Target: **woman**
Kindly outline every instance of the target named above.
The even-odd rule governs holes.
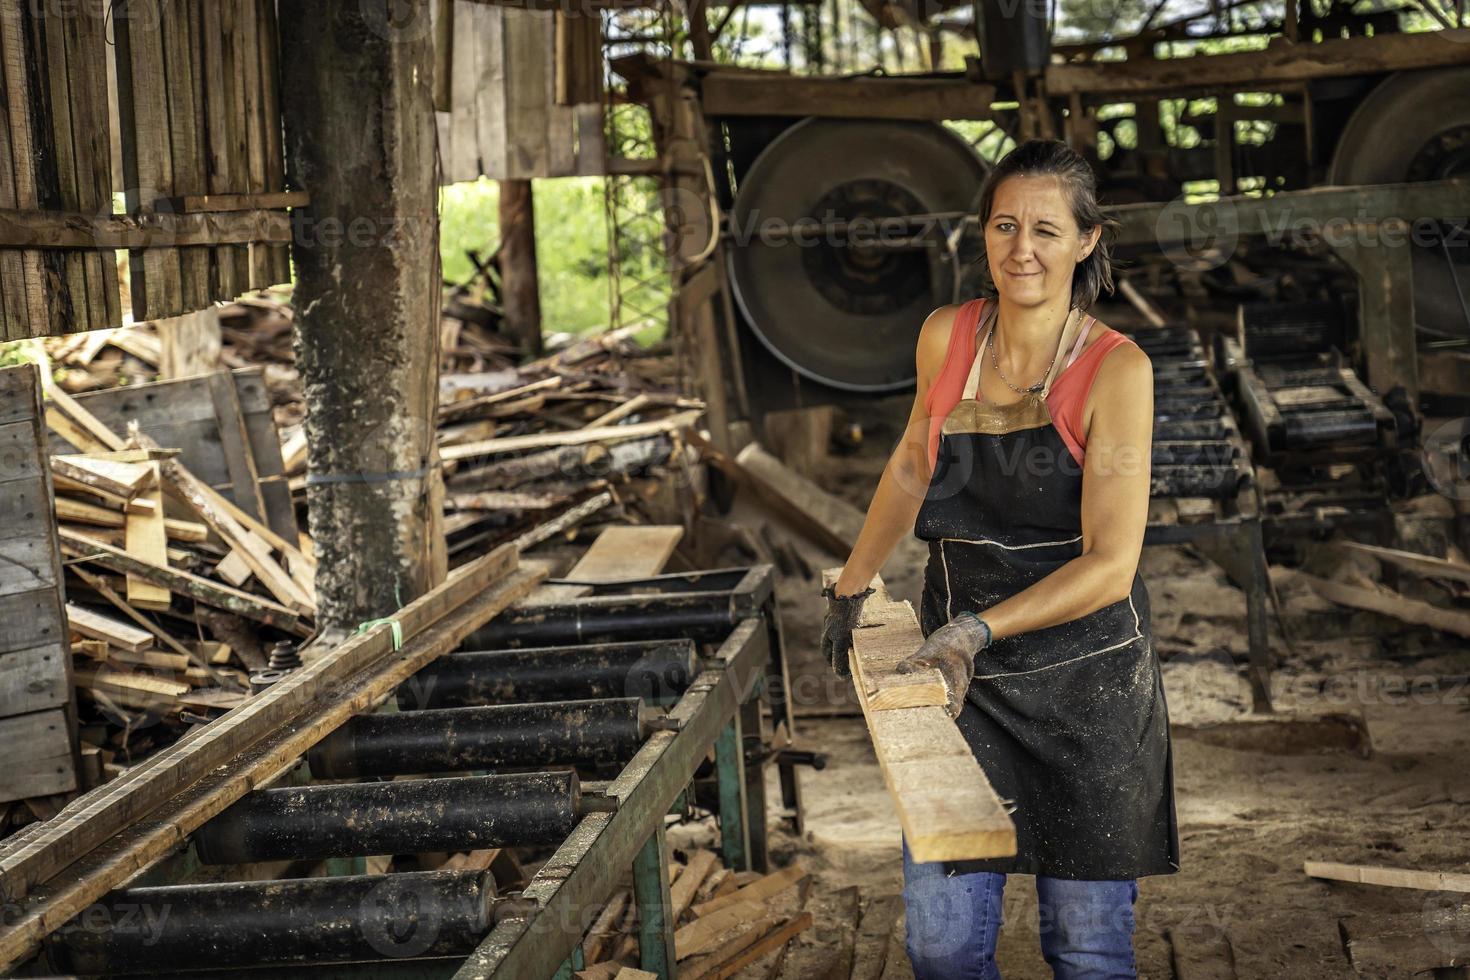
[[[828,596],[823,646],[834,668],[845,675],[852,634],[871,580],[908,528],[930,544],[919,615],[925,642],[905,667],[940,669],[949,688],[950,712],[1000,798],[1012,803],[1018,850],[1015,857],[916,864],[903,844],[908,951],[918,978],[999,977],[994,958],[1006,874],[1036,875],[1043,953],[1057,978],[1135,977],[1132,938],[1136,877],[1178,871],[1178,852],[1167,714],[1158,661],[1151,642],[1148,596],[1137,569],[1146,523],[1152,426],[1152,372],[1148,357],[1126,337],[1083,313],[1113,283],[1091,167],[1063,142],[1032,140],[1007,155],[989,176],[980,203],[986,266],[995,296],[937,310],[923,324],[917,348],[918,387],[907,432],[886,467],[851,555]]]

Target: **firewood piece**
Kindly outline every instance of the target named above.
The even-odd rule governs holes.
[[[153,647],[153,638],[150,633],[73,603],[67,603],[66,611],[69,628],[83,636],[102,641],[120,650],[135,653]]]
[[[671,901],[670,912],[671,921],[677,923],[692,903],[696,892],[707,876],[718,864],[718,857],[710,850],[695,850],[689,854],[688,860],[680,877],[670,888]],[[604,532],[604,536],[615,529],[611,528]]]
[[[753,901],[733,904],[697,919],[677,929],[674,936],[676,955],[679,960],[707,952],[729,938],[728,931],[736,924],[766,915],[768,910],[762,903]]]
[[[696,917],[703,917],[739,902],[763,902],[788,888],[801,884],[810,876],[805,868],[798,863],[769,874],[744,887],[696,906],[691,910]]]
[[[813,924],[813,915],[809,912],[801,912],[785,921],[751,945],[745,948],[727,962],[716,962],[717,954],[692,958],[687,964],[692,968],[688,976],[694,980],[720,980],[731,976],[770,953],[778,950]],[[686,978],[685,967],[681,965],[680,978]],[[710,961],[710,967],[700,961]]]

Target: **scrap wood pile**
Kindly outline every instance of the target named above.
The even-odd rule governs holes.
[[[445,479],[445,527],[450,556],[460,561],[510,540],[521,540],[523,548],[543,539],[561,516],[576,516],[579,507],[617,502],[664,521],[670,513],[653,500],[668,491],[670,472],[688,465],[693,455],[683,431],[701,418],[703,403],[685,398],[657,378],[659,358],[631,342],[637,328],[623,328],[573,343],[555,354],[522,365],[484,373],[441,376],[438,443]],[[305,439],[299,435],[287,441],[284,461],[295,492],[304,491],[307,464]]]
[[[798,863],[766,874],[725,869],[715,851],[692,849],[683,862],[670,862],[670,907],[675,927],[674,946],[680,980],[717,980],[731,976],[749,980],[794,980],[811,977],[878,980],[895,941],[901,958],[902,937],[897,928],[900,908],[898,895],[876,897],[863,903],[856,887],[844,888],[820,898],[813,894],[811,875]],[[612,980],[638,963],[638,910],[632,889],[622,887],[606,903],[585,936],[582,948],[585,967],[573,975],[584,980]]]
[[[159,447],[135,425],[124,438],[54,384],[49,386],[44,418],[54,434],[79,451],[54,453],[49,456],[59,543],[65,564],[66,605],[81,726],[84,789],[108,779],[146,752],[172,741],[187,724],[208,720],[247,699],[252,675],[295,662],[289,650],[311,634],[316,605],[309,540],[287,541],[268,524],[241,509],[185,466],[177,448]]]

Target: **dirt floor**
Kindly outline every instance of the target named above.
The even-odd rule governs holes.
[[[1470,649],[1453,637],[1330,604],[1293,578],[1289,567],[1272,565],[1292,645],[1273,614],[1274,698],[1279,712],[1312,716],[1345,712],[1365,723],[1372,748],[1312,748],[1299,738],[1250,730],[1250,693],[1245,678],[1245,598],[1217,566],[1187,546],[1146,547],[1141,566],[1152,599],[1155,642],[1161,658],[1174,739],[1176,794],[1182,850],[1181,872],[1140,881],[1136,941],[1140,977],[1275,977],[1436,976],[1431,968],[1470,960],[1470,913],[1458,894],[1319,881],[1302,873],[1307,859],[1460,873],[1470,871],[1470,791],[1464,777],[1470,740]],[[864,903],[902,889],[899,826],[863,725],[843,684],[827,673],[817,648],[822,608],[818,582],[789,577],[780,585],[781,615],[799,710],[799,744],[827,754],[824,771],[801,770],[807,830],[801,838],[779,830],[771,841],[780,863],[797,858],[814,872],[814,899],[849,885],[860,886]],[[1051,976],[1039,953],[1034,884],[1017,875],[1007,888],[999,958],[1005,976],[1019,980]],[[880,431],[861,455],[839,458],[818,478],[828,489],[865,508],[888,450]],[[1421,497],[1396,518],[1404,541],[1442,545],[1452,511],[1444,500]],[[883,572],[892,594],[917,603],[925,548],[908,538]],[[1325,546],[1308,542],[1294,557],[1322,576],[1377,578],[1376,567],[1344,568]],[[900,924],[885,977],[912,976],[901,953]],[[799,542],[814,570],[840,563],[829,554]],[[1374,936],[1398,930],[1409,938],[1404,942]],[[768,796],[775,808],[780,797],[773,779]],[[1348,952],[1348,939],[1355,940],[1356,972]],[[1411,595],[1415,584],[1405,577],[1399,587]]]

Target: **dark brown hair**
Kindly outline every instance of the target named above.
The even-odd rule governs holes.
[[[1095,173],[1085,159],[1064,142],[1057,140],[1032,139],[1021,144],[1004,156],[988,175],[981,191],[978,211],[982,236],[991,216],[996,190],[1003,181],[1014,176],[1051,176],[1059,179],[1070,201],[1072,214],[1081,234],[1086,235],[1095,227],[1103,227],[1098,242],[1086,258],[1077,264],[1073,279],[1071,303],[1072,308],[1088,309],[1105,288],[1110,295],[1114,290],[1111,257],[1111,241],[1119,222],[1104,214],[1097,198],[1097,183]],[[980,266],[988,291],[995,291],[989,272],[988,259],[982,243]]]

